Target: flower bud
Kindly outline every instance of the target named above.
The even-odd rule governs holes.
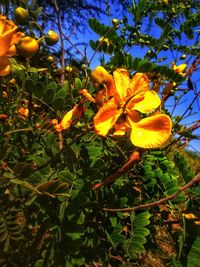
[[[45,41],[47,45],[52,46],[56,44],[59,40],[59,36],[58,35],[55,31],[51,30],[50,30],[45,37]]]
[[[17,24],[21,25],[25,25],[27,24],[29,19],[29,15],[27,10],[21,7],[17,7],[14,12],[14,16],[17,23]]]
[[[30,58],[37,54],[37,53],[39,49],[39,44],[37,40],[29,36],[26,36],[22,38],[21,39],[17,45],[18,52],[19,52],[21,56],[28,58]]]

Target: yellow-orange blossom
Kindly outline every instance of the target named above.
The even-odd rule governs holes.
[[[5,76],[9,74],[10,72],[10,66],[9,62],[8,57],[11,56],[15,55],[16,51],[15,44],[18,43],[21,38],[24,34],[20,32],[17,32],[17,27],[13,21],[9,20],[7,20],[5,16],[0,15],[0,76]]]
[[[116,135],[123,135],[130,131],[130,139],[135,146],[146,148],[153,148],[162,146],[167,141],[171,134],[172,123],[170,117],[164,114],[152,114],[159,106],[161,102],[157,93],[149,88],[149,80],[146,74],[140,73],[136,73],[131,79],[127,70],[123,68],[118,68],[113,72],[113,76],[107,73],[107,72],[104,68],[99,66],[92,72],[91,76],[95,83],[96,84],[100,84],[103,80],[104,89],[98,92],[96,102],[100,107],[97,113],[94,117],[94,126],[95,130],[98,135],[105,136],[109,133]],[[99,95],[102,97],[99,99]]]

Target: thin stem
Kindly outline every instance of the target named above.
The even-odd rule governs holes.
[[[90,65],[92,61],[100,46],[104,40],[113,30],[114,28],[115,30],[115,26],[111,27],[113,28],[110,28],[108,32],[104,35],[102,39],[98,44],[88,64],[89,65]]]
[[[115,173],[112,175],[106,178],[103,182],[99,183],[98,183],[92,188],[97,189],[109,183],[113,182],[120,176],[128,171],[135,163],[136,162],[139,160],[140,160],[140,155],[138,151],[134,151],[131,155],[129,160]]]
[[[191,181],[186,184],[173,194],[169,196],[154,202],[149,203],[145,204],[143,204],[130,208],[116,208],[118,209],[112,208],[103,208],[104,211],[113,212],[132,212],[136,210],[139,210],[148,208],[158,206],[172,199],[177,198],[179,194],[183,192],[190,187],[196,183],[200,182],[200,173],[194,177]]]
[[[18,132],[22,132],[33,131],[33,128],[21,128],[23,129],[18,129],[14,130],[4,133],[4,135],[7,135]]]

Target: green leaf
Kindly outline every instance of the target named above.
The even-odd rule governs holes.
[[[64,104],[64,99],[60,97],[58,98],[56,98],[52,103],[52,107],[56,110],[63,110]]]
[[[74,174],[66,170],[62,170],[64,171],[59,172],[57,176],[57,178],[62,180],[64,182],[73,182],[76,177]]]
[[[144,211],[146,212],[143,212],[135,216],[135,221],[142,219],[149,219],[151,215],[150,215],[148,211]]]
[[[55,95],[55,99],[60,98],[64,99],[66,96],[66,92],[67,94],[66,89],[67,88],[61,88],[60,91],[59,89]]]
[[[65,201],[63,201],[60,206],[59,215],[59,220],[62,225],[63,222],[65,217],[65,213],[67,206],[68,208],[68,203]]]
[[[9,58],[9,61],[11,65],[11,70],[13,73],[17,73],[15,72],[19,73],[19,71],[24,71],[25,71],[25,69],[27,68],[25,66],[21,64],[13,58]],[[25,74],[25,72],[24,72],[24,76]]]
[[[147,240],[146,239],[144,236],[136,233],[134,233],[132,237],[132,240],[134,240],[138,243],[145,244]]]
[[[53,89],[49,89],[45,91],[44,97],[44,101],[48,102],[46,103],[51,103],[54,97],[54,90]]]
[[[83,224],[85,220],[85,216],[83,212],[80,212],[80,215],[78,219],[77,218],[77,223],[78,225],[82,225]]]
[[[44,87],[43,83],[39,82],[37,82],[34,87],[33,90],[34,95],[38,98],[40,99],[41,98],[44,96]]]
[[[98,44],[97,43],[97,42],[92,41],[94,40],[90,40],[89,43],[92,49],[95,50],[96,50]]]
[[[133,241],[131,244],[131,248],[133,249],[135,253],[143,253],[145,250],[144,246],[139,242]]]
[[[137,227],[137,232],[135,233],[140,234],[144,236],[148,236],[150,233],[149,229],[146,228],[141,226],[142,227],[138,226],[140,227]]]
[[[137,71],[140,72],[149,72],[153,71],[154,67],[155,69],[155,64],[148,62],[145,60],[141,60],[138,65],[137,67]]]
[[[52,90],[54,94],[55,92],[56,94],[57,87],[57,83],[55,81],[51,81],[53,82],[50,82],[47,86],[45,90],[46,91]]]
[[[68,237],[73,241],[81,239],[82,234],[78,233],[68,233],[70,232],[66,233],[67,238]]]
[[[35,85],[35,82],[31,79],[27,79],[25,82],[25,85],[26,91],[30,92],[34,92],[33,91]]]
[[[111,225],[114,227],[118,226],[117,225],[117,218],[115,217],[110,217]]]
[[[40,259],[38,260],[37,260],[34,266],[35,267],[43,267],[44,261],[44,259]]]
[[[102,148],[100,147],[90,146],[92,147],[88,146],[87,148],[88,152],[90,158],[96,158],[100,156],[101,154]]]
[[[187,267],[199,267],[200,265],[200,237],[197,237],[192,245],[192,246],[189,252],[187,262]]]
[[[139,218],[138,220],[136,216],[135,222],[134,222],[136,226],[137,227],[146,226],[151,222],[146,218]]]
[[[115,228],[111,234],[107,234],[109,233],[106,231],[107,237],[108,237],[110,242],[115,249],[119,244],[123,244],[123,243],[125,239],[125,238],[121,233],[121,229],[118,225],[118,227],[115,227]]]
[[[75,78],[75,88],[78,90],[83,88],[83,86],[81,80],[79,78]]]

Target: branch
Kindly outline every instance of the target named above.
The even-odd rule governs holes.
[[[162,204],[174,198],[177,198],[180,193],[184,191],[190,187],[194,184],[200,182],[200,173],[194,177],[190,182],[186,184],[178,190],[178,191],[171,195],[162,199],[151,203],[143,204],[130,208],[103,208],[104,211],[113,212],[131,212],[137,210],[148,208],[161,205]]]
[[[139,152],[135,151],[131,154],[130,158],[117,172],[110,176],[105,179],[104,181],[93,186],[93,189],[96,189],[102,187],[102,186],[114,181],[120,176],[124,173],[128,171],[134,164],[136,161],[140,160],[140,156]]]

